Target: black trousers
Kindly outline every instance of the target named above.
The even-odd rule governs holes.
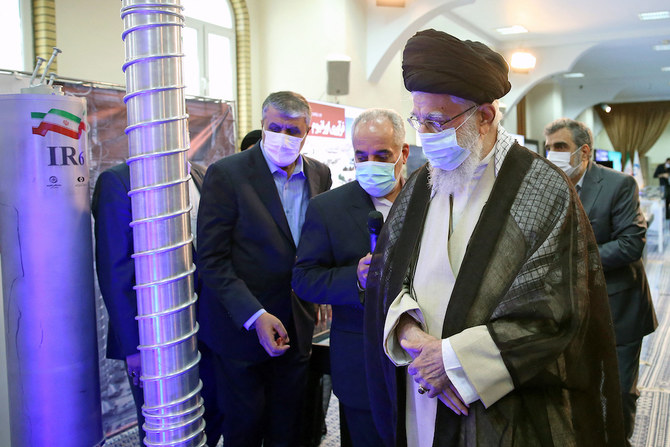
[[[372,416],[372,412],[368,409],[359,409],[341,404],[341,418],[343,413],[346,419],[346,425],[352,447],[383,447],[383,443],[376,430]]]
[[[632,436],[635,424],[636,402],[639,396],[637,386],[637,382],[639,371],[639,362],[641,350],[642,339],[629,343],[616,346],[618,362],[618,368],[620,381],[624,422],[624,431],[628,440]]]
[[[205,432],[207,439],[207,446],[211,447],[215,447],[222,435],[223,423],[223,413],[221,409],[220,394],[218,390],[216,378],[216,354],[207,346],[203,342],[198,342],[198,349],[201,354],[201,359],[199,365],[199,372],[203,387],[201,392],[201,396],[204,400],[205,412],[203,418],[205,421]]]
[[[215,394],[223,417],[222,429],[225,447],[296,447],[299,443],[301,410],[303,406],[305,384],[309,357],[302,356],[294,346],[281,356],[273,358],[269,357],[261,363],[254,363],[236,359],[225,358],[212,351],[211,361],[214,371],[213,378],[203,377],[203,393],[208,395]]]
[[[130,388],[134,401],[136,409],[138,424],[138,429],[139,441],[137,445],[144,446],[144,442],[145,434],[143,427],[145,419],[142,413],[142,407],[144,403],[143,388],[133,385],[133,379],[128,373],[128,365],[124,359],[124,364],[126,373],[129,383]]]

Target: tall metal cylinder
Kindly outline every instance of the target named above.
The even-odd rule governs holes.
[[[199,379],[194,284],[188,189],[189,174],[186,153],[189,147],[188,128],[182,72],[181,30],[185,21],[179,1],[157,1],[123,0],[121,14],[124,26],[125,63],[123,67],[127,88],[126,102],[128,115],[129,158],[135,263],[141,360],[145,403],[143,409],[147,446],[203,446],[205,442],[202,399],[199,394],[202,385]]]
[[[85,99],[51,94],[0,95],[0,154],[0,251],[2,255],[2,269],[12,446],[96,446],[103,442],[97,350],[89,182],[87,161],[85,122]]]

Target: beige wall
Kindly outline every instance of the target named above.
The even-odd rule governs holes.
[[[527,137],[538,140],[541,145],[544,140],[543,131],[545,126],[555,119],[563,116],[562,100],[559,87],[555,84],[551,83],[542,83],[533,88],[526,96],[526,120]]]
[[[368,82],[365,71],[366,13],[365,3],[358,0],[342,0],[335,2],[323,0],[304,1],[300,0],[284,0],[280,2],[263,0],[248,0],[252,34],[252,60],[253,112],[252,121],[255,125],[260,123],[262,101],[271,92],[281,90],[294,90],[304,95],[307,99],[334,102],[362,108],[377,107],[393,108],[405,117],[411,110],[411,98],[404,88],[402,80],[400,54],[396,55],[378,83]],[[326,95],[327,77],[327,59],[329,54],[343,54],[351,57],[349,95],[334,97]],[[408,137],[413,143],[414,135],[407,125]],[[296,11],[301,11],[298,19]]]
[[[62,77],[119,84],[125,84],[122,68],[124,61],[124,49],[121,37],[123,26],[120,16],[121,2],[105,0],[84,1],[78,0],[56,0],[56,15],[57,45],[63,52],[58,58],[58,75]]]

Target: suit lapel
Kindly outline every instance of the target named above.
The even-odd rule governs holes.
[[[250,181],[257,193],[261,202],[264,204],[282,232],[293,246],[295,244],[282,205],[272,174],[269,169],[261,151],[259,142],[254,147],[247,150],[252,151],[250,159]]]
[[[591,162],[585,174],[582,186],[580,197],[583,207],[587,215],[590,215],[590,213],[602,188],[602,178],[601,173],[598,168]]]
[[[307,157],[302,156],[303,164],[303,170],[307,181],[309,198],[311,198],[320,193],[323,192],[323,188],[321,186],[319,175],[316,171],[312,160]]]
[[[355,186],[352,186],[351,202],[347,208],[346,206],[347,211],[351,216],[353,220],[362,232],[367,236],[369,232],[367,225],[367,219],[369,212],[375,209],[371,199],[367,193],[361,188],[357,181],[354,180]]]

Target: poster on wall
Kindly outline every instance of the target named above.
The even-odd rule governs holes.
[[[338,187],[355,179],[354,152],[351,140],[351,130],[354,119],[365,109],[317,101],[309,101],[312,111],[311,130],[301,153],[327,164],[331,170],[333,183],[332,188]]]

